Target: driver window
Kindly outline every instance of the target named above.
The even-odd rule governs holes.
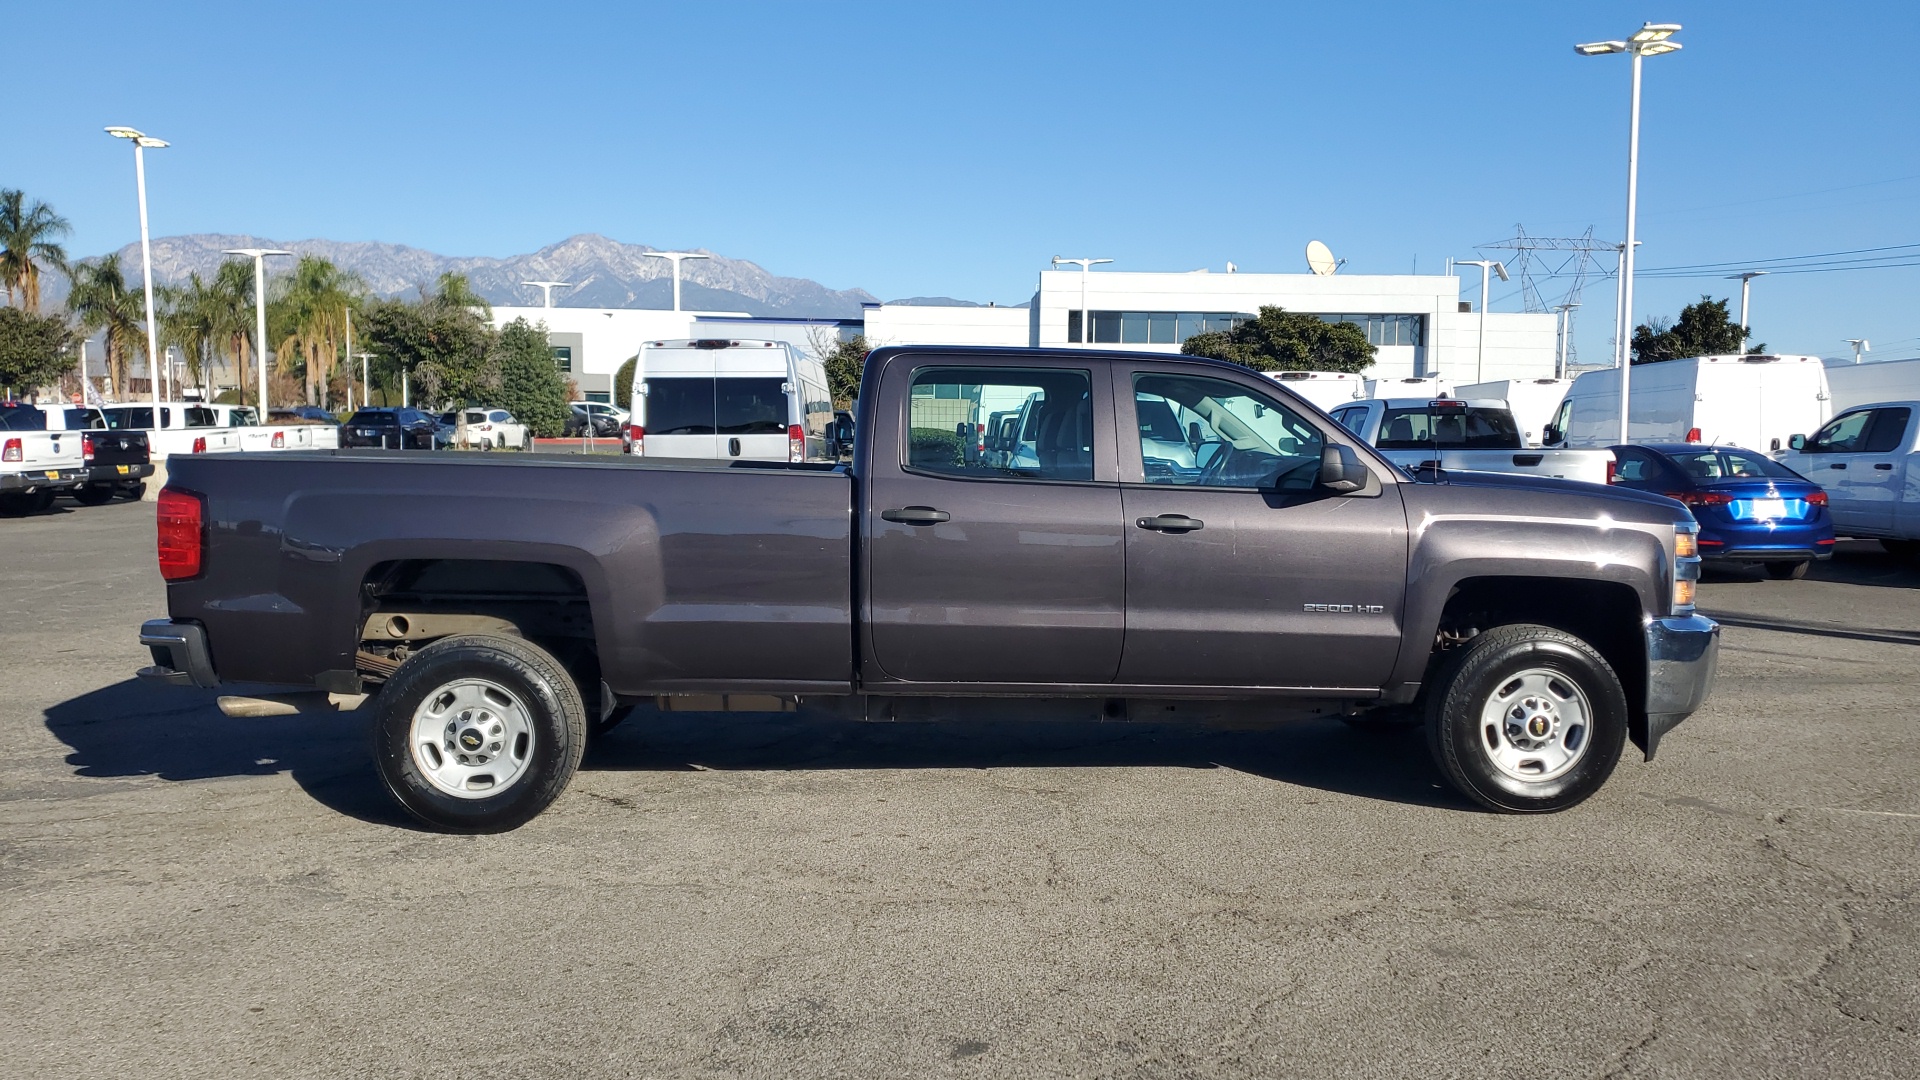
[[[1819,431],[1806,447],[1806,453],[1845,453],[1858,452],[1868,423],[1872,416],[1872,410],[1863,410],[1838,418]]]
[[[1293,490],[1310,490],[1317,478],[1324,441],[1318,429],[1274,399],[1227,381],[1195,376],[1139,373],[1133,377],[1139,445],[1145,481],[1154,484]]]

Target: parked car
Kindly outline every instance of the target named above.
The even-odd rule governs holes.
[[[1776,455],[1784,453],[1790,434],[1815,430],[1831,416],[1826,369],[1818,357],[1756,354],[1710,356],[1633,365],[1630,383],[1631,411],[1628,442],[1637,444],[1690,442],[1705,445],[1733,445]],[[1542,441],[1546,447],[1605,447],[1621,442],[1619,372],[1615,367],[1581,373],[1570,387]]]
[[[879,720],[904,697],[1079,697],[1090,712],[1130,700],[1246,698],[1276,720],[1331,715],[1424,722],[1440,771],[1464,795],[1497,811],[1546,813],[1579,803],[1606,782],[1631,731],[1647,751],[1705,700],[1716,663],[1719,626],[1694,612],[1696,521],[1679,503],[1640,491],[1519,476],[1458,473],[1443,483],[1417,482],[1340,426],[1255,371],[1204,358],[1054,349],[885,347],[866,360],[855,463],[605,461],[552,457],[499,469],[456,454],[377,462],[353,455],[237,455],[182,459],[158,507],[159,553],[170,613],[139,631],[155,660],[142,677],[172,684],[262,681],[372,697],[376,768],[402,807],[438,828],[474,832],[516,828],[553,802],[579,765],[586,738],[643,700],[711,710],[818,709]],[[1007,400],[1028,399],[1038,435],[1033,466],[1014,473],[969,456],[951,433]],[[1212,449],[1197,471],[1148,472],[1134,410],[1150,398],[1177,404]]]
[[[513,448],[524,450],[532,450],[532,436],[530,430],[514,418],[507,410],[482,406],[442,414],[441,423],[443,427],[454,422],[453,439],[458,442],[457,422],[461,411],[465,412],[466,432],[466,446],[485,450]]]
[[[1520,474],[1582,481],[1605,484],[1614,460],[1606,449],[1531,449],[1526,446],[1517,422],[1503,400],[1390,398],[1361,401],[1332,409],[1331,416],[1402,467]]]
[[[1845,411],[1810,436],[1793,435],[1782,464],[1826,487],[1835,531],[1844,536],[1877,539],[1890,552],[1908,557],[1920,557],[1920,400],[1873,403]]]
[[[0,402],[0,514],[14,515],[50,509],[58,495],[87,479],[83,448],[83,432],[49,428],[48,416],[35,406],[16,402]]]
[[[1697,543],[1704,561],[1761,565],[1773,579],[1803,578],[1811,561],[1830,557],[1835,541],[1834,523],[1829,511],[1829,493],[1789,467],[1761,453],[1737,447],[1680,443],[1612,447],[1617,462],[1614,485],[1661,494],[1688,505],[1701,527]]]
[[[345,448],[374,448],[431,450],[445,448],[450,438],[432,416],[407,406],[359,409],[340,428],[340,447]]]
[[[584,410],[598,419],[609,420],[617,427],[624,427],[628,423],[629,413],[627,409],[605,402],[583,400],[570,402],[570,406]]]
[[[590,410],[575,402],[571,407],[564,429],[565,437],[584,438],[590,436],[597,439],[624,439],[624,422],[608,412]]]
[[[269,412],[269,423],[287,423],[303,421],[338,425],[339,420],[333,413],[323,407],[312,405],[296,405],[272,408]]]
[[[701,339],[645,342],[637,355],[626,448],[633,455],[689,460],[833,461],[826,438],[833,410],[822,361],[783,342],[762,340]]]

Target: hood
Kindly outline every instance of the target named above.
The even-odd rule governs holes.
[[[1569,498],[1635,505],[1644,508],[1631,516],[1645,520],[1671,519],[1677,521],[1692,521],[1691,512],[1684,504],[1661,495],[1627,488],[1563,479],[1499,473],[1451,471],[1441,473],[1444,481],[1416,481],[1421,488],[1451,488],[1466,493],[1479,491],[1504,496],[1534,492],[1560,499]]]

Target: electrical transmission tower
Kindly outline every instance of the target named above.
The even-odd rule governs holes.
[[[1476,246],[1481,251],[1510,251],[1514,253],[1507,265],[1519,276],[1525,310],[1531,313],[1545,313],[1560,305],[1567,305],[1565,336],[1565,359],[1569,368],[1578,361],[1573,340],[1573,320],[1581,298],[1581,293],[1590,273],[1605,279],[1615,272],[1598,257],[1600,253],[1618,253],[1619,244],[1594,239],[1592,226],[1579,237],[1541,237],[1527,235],[1523,225],[1517,225],[1513,238]],[[1541,294],[1541,284],[1561,281],[1569,282],[1557,304],[1550,304]]]

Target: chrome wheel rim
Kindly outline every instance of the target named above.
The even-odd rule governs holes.
[[[1503,678],[1486,698],[1478,725],[1477,742],[1491,764],[1504,776],[1527,784],[1555,780],[1570,771],[1585,757],[1592,738],[1592,707],[1578,684],[1568,675],[1549,668],[1529,668]]]
[[[535,736],[529,710],[515,694],[495,682],[479,679],[460,679],[441,685],[426,696],[416,710],[410,728],[410,753],[421,774],[437,791],[459,798],[476,799],[496,796],[516,785],[527,773],[534,747]]]

